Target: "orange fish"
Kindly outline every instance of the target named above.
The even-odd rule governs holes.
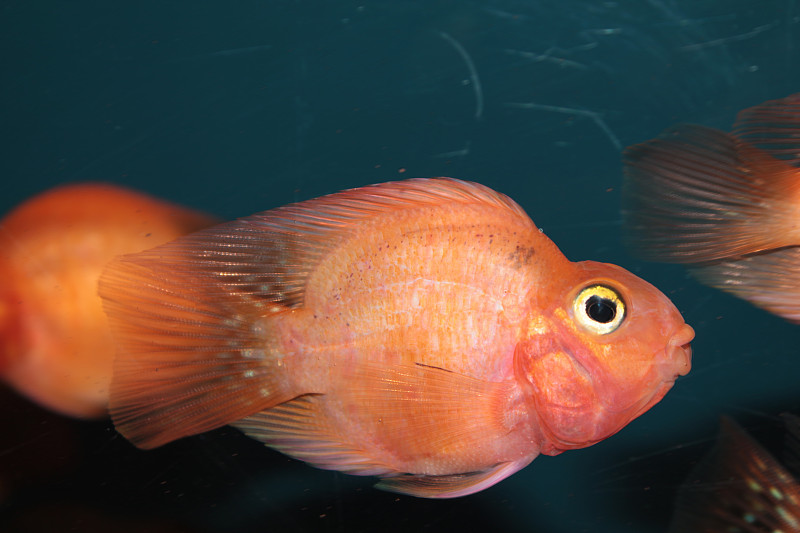
[[[380,488],[425,497],[455,497],[481,491],[526,466],[540,453],[555,455],[566,450],[585,447],[609,437],[660,400],[679,376],[689,372],[693,332],[670,301],[652,286],[617,266],[590,262],[570,263],[512,199],[477,184],[444,178],[401,181],[350,190],[269,211],[194,233],[149,251],[117,258],[101,277],[100,292],[120,347],[112,378],[110,410],[118,430],[139,447],[149,448],[228,424],[282,452],[322,468],[381,477]]]
[[[42,405],[64,414],[80,417],[106,416],[114,346],[97,290],[97,283],[103,268],[114,256],[146,249],[217,222],[215,218],[138,193],[110,185],[86,184],[59,187],[32,198],[10,212],[0,223],[0,378],[24,395]]]
[[[695,468],[679,492],[675,514],[669,532],[676,533],[718,533],[722,532],[761,533],[800,533],[800,482],[785,468],[731,419],[723,418],[717,443],[712,450]],[[800,419],[791,415],[783,415],[789,432],[789,445],[797,453],[800,436]]]
[[[629,148],[625,153],[625,216],[631,245],[651,260],[688,264],[699,281],[731,293],[792,322],[800,323],[800,154],[800,97],[799,93],[745,110],[739,114],[732,134],[697,125],[681,125],[667,131],[658,138]]]

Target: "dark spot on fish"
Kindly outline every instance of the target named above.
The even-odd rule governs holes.
[[[530,264],[531,260],[535,254],[535,249],[532,247],[525,247],[517,245],[514,251],[507,256],[514,268],[519,269]]]

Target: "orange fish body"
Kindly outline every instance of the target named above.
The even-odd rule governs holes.
[[[101,277],[100,292],[122,350],[115,364],[110,407],[119,432],[145,449],[231,423],[267,445],[322,468],[383,477],[380,487],[424,497],[454,497],[482,490],[525,466],[540,453],[552,454],[589,445],[610,436],[661,399],[677,377],[689,371],[692,331],[668,299],[655,288],[619,267],[591,262],[570,263],[512,200],[481,185],[447,179],[420,179],[364,187],[280,208],[195,233],[158,248],[116,259]]]
[[[15,209],[0,222],[0,334],[0,378],[31,399],[55,411],[78,417],[96,417],[106,415],[114,346],[97,289],[97,282],[104,265],[116,255],[143,250],[214,223],[211,217],[131,191],[110,185],[86,184],[59,187],[32,198]]]
[[[657,138],[628,148],[625,153],[624,212],[631,245],[647,259],[687,264],[701,282],[731,293],[792,322],[800,322],[800,148],[800,93],[740,111],[732,134],[697,125],[678,125]]]

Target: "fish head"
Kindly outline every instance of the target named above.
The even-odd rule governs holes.
[[[677,377],[689,372],[691,365],[691,341],[695,335],[670,300],[655,287],[620,267],[588,261],[574,264],[563,275],[539,288],[533,296],[540,314],[532,317],[525,341],[519,344],[515,356],[515,371],[518,380],[528,391],[530,404],[544,438],[542,453],[555,454],[565,450],[585,447],[611,436],[659,401],[672,386]]]

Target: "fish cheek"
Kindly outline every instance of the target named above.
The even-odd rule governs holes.
[[[597,378],[595,382],[596,387],[600,391],[600,399],[605,406],[613,407],[618,406],[627,406],[636,400],[630,398],[633,390],[637,390],[643,381],[652,371],[652,359],[646,355],[647,349],[636,338],[610,343],[595,343],[593,350],[593,357],[589,363],[592,367],[592,371]]]
[[[598,374],[601,378],[597,383],[598,389],[603,388],[601,393],[603,404],[610,410],[618,412],[639,404],[643,397],[648,397],[664,380],[664,365],[668,364],[665,349],[669,338],[668,333],[675,329],[675,321],[656,312],[657,307],[653,306],[645,313],[632,313],[627,324],[614,333],[596,343],[594,351]]]
[[[542,453],[554,455],[568,449],[584,447],[594,442],[596,431],[596,420],[600,411],[592,377],[588,373],[569,353],[566,348],[551,340],[540,344],[539,342],[524,343],[518,351],[517,371],[518,379],[529,385],[532,402],[541,425],[540,429],[547,441],[542,448]]]

